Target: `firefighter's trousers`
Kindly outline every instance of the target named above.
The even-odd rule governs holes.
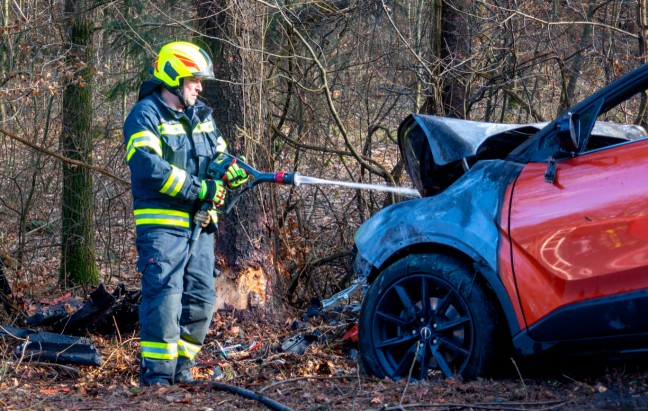
[[[141,385],[169,384],[192,381],[190,368],[194,365],[194,358],[201,348],[211,321],[216,297],[214,286],[214,234],[201,233],[190,259],[188,255],[190,233],[167,228],[154,227],[138,233],[136,242],[139,255],[137,267],[141,274],[142,301],[139,308],[141,353],[140,380]]]

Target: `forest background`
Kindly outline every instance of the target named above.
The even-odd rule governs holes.
[[[257,170],[297,171],[306,176],[374,184],[409,185],[395,139],[398,125],[410,113],[416,112],[483,121],[511,123],[545,122],[610,81],[646,62],[648,35],[647,1],[638,0],[333,0],[325,1],[231,0],[153,1],[37,0],[1,0],[0,11],[0,247],[4,271],[17,295],[49,298],[67,291],[82,297],[101,281],[111,290],[121,282],[137,288],[140,279],[135,269],[134,225],[122,127],[142,81],[148,78],[157,51],[166,41],[189,40],[205,48],[214,59],[216,80],[205,83],[204,97],[234,154],[243,155]],[[353,233],[369,216],[400,198],[380,192],[353,190],[332,186],[277,186],[264,184],[245,194],[229,215],[222,216],[217,245],[219,309],[281,313],[286,307],[304,308],[312,298],[325,298],[348,284]]]

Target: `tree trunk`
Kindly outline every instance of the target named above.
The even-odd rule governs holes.
[[[84,1],[66,0],[65,10],[69,20],[68,51],[66,57],[66,67],[73,73],[63,93],[63,128],[61,139],[63,155],[69,158],[91,164],[92,139],[91,134],[92,110],[91,93],[92,71],[90,62],[93,54],[92,45],[92,22],[77,11],[84,9]],[[63,163],[62,226],[61,241],[61,263],[59,277],[59,283],[63,286],[78,284],[91,285],[98,283],[98,271],[95,256],[92,177],[90,169]]]
[[[263,50],[262,23],[263,8],[256,1],[208,0],[200,3],[198,10],[201,22],[200,32],[206,35],[206,46],[213,58],[216,81],[206,82],[203,95],[214,110],[214,117],[229,146],[229,151],[235,155],[246,155],[248,163],[261,170],[268,171],[272,166],[269,133],[264,125],[267,111],[263,102],[263,54],[258,50]],[[273,255],[273,220],[268,186],[260,185],[243,195],[230,214],[221,216],[216,241],[217,264],[221,274],[216,281],[219,308],[232,307],[238,309],[260,308],[273,309],[275,300],[271,299],[277,276]],[[230,201],[235,193],[229,192]]]
[[[457,0],[450,6],[439,0],[435,0],[433,8],[431,42],[433,46],[431,51],[434,55],[431,61],[439,61],[444,65],[449,67],[457,65],[459,61],[465,61],[468,54],[468,31],[465,16],[462,12],[467,8],[465,0]],[[440,115],[457,118],[465,118],[465,84],[459,70],[450,70],[447,77],[440,79],[430,79],[431,83],[441,84],[440,92],[435,92],[429,95],[422,111],[427,114]]]
[[[591,47],[592,39],[592,24],[584,24],[581,32],[580,43],[571,63],[569,70],[569,78],[565,94],[562,99],[559,112],[563,112],[570,108],[573,104],[573,98],[580,75],[584,59],[584,51]],[[596,10],[599,6],[595,0],[591,0],[588,9],[587,13],[583,16],[587,22],[591,20]]]
[[[9,36],[6,30],[9,25],[9,0],[3,0],[2,30],[3,32],[0,38],[0,81],[4,81],[7,74],[7,68],[11,59],[10,59],[8,47]],[[0,104],[0,124],[5,124],[6,120],[6,110],[4,102]]]

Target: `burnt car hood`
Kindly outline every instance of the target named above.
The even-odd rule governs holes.
[[[520,143],[548,124],[548,122],[525,124],[513,124],[491,123],[417,114],[410,114],[401,124],[399,128],[399,141],[406,137],[406,133],[424,133],[436,164],[445,165],[464,158],[474,156],[489,138],[495,138],[499,135],[504,134]]]
[[[405,167],[414,185],[423,197],[440,193],[452,184],[471,167],[480,160],[495,159],[505,159],[513,151],[545,127],[553,127],[553,123],[544,122],[524,124],[510,124],[482,122],[418,114],[410,114],[400,125],[398,131],[398,141],[401,154],[405,161]],[[603,122],[596,122],[591,136],[604,136],[608,139],[623,141],[645,137],[645,131],[635,126]]]
[[[405,133],[424,133],[436,164],[445,165],[465,158],[474,156],[488,149],[496,143],[516,146],[525,141],[550,123],[544,122],[521,124],[512,124],[483,122],[418,114],[410,114],[401,124],[398,131],[399,141],[405,137]],[[632,125],[626,125],[598,121],[591,134],[617,138],[623,140],[631,140],[645,137],[641,130]]]

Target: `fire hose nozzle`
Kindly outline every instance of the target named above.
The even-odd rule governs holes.
[[[300,182],[299,177],[299,172],[290,172],[286,173],[286,172],[279,171],[279,172],[274,173],[274,183],[282,185],[290,185],[299,186]]]

